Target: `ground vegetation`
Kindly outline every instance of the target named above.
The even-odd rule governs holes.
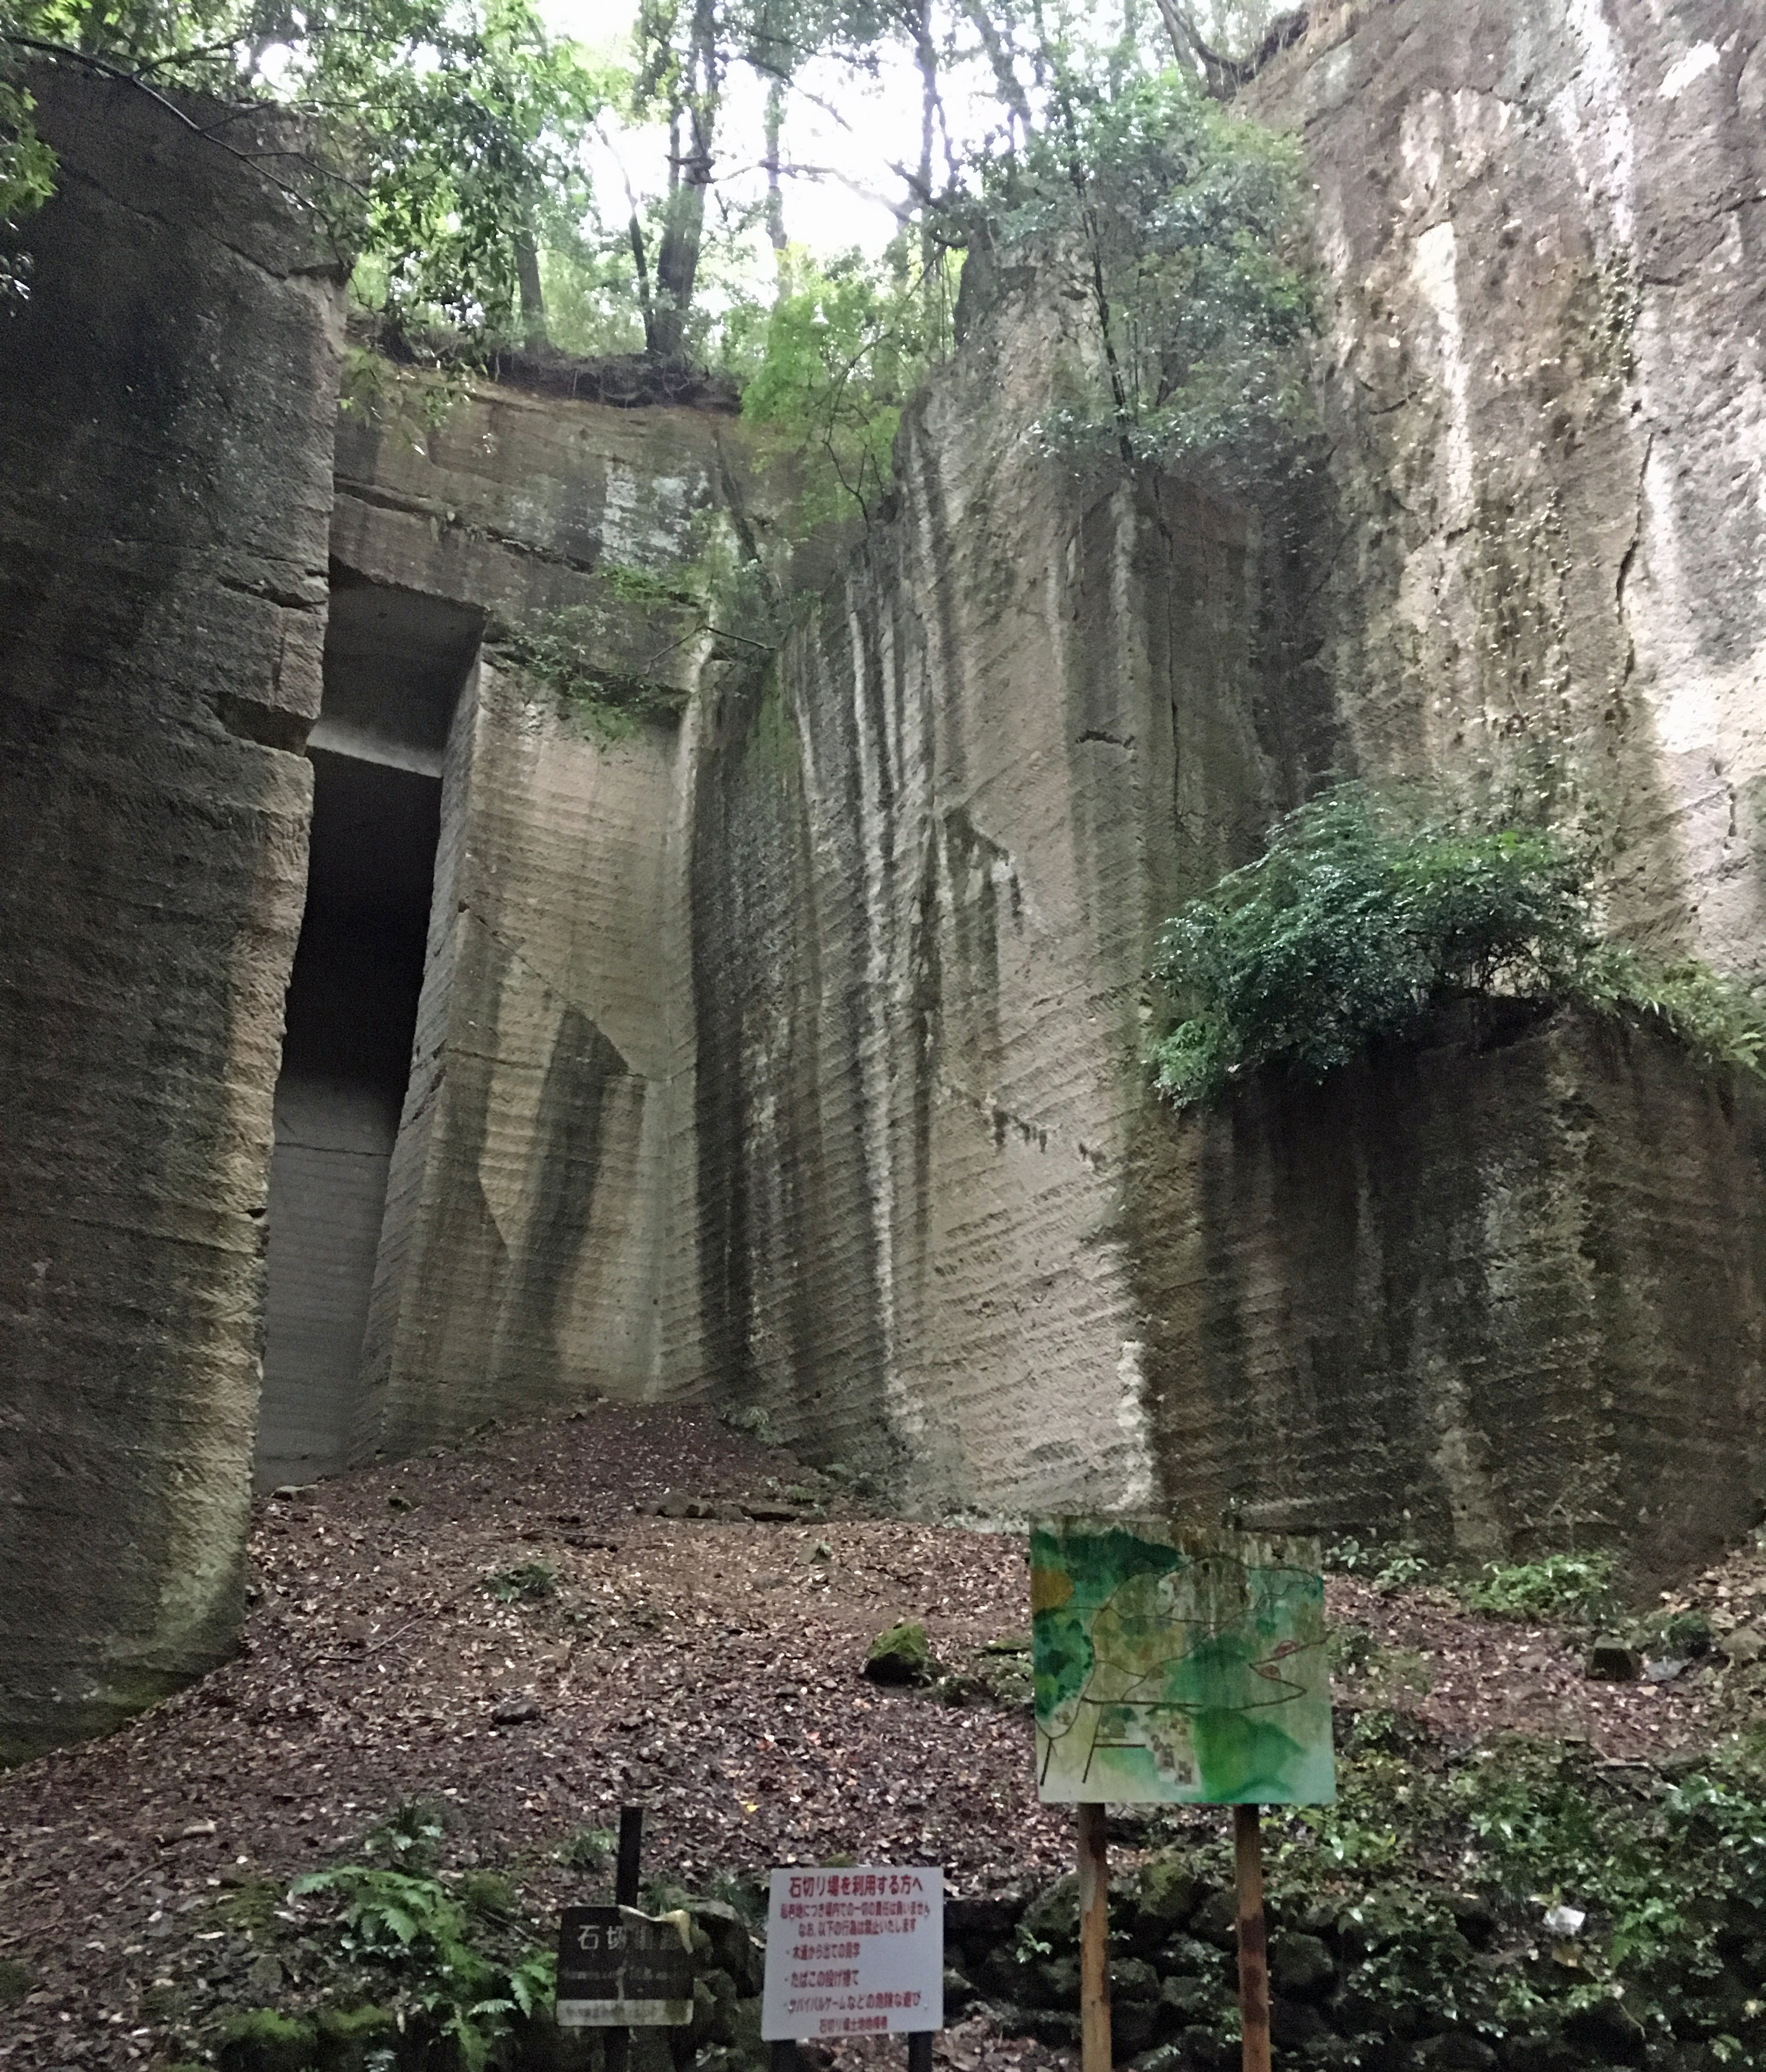
[[[951,2021],[938,2059],[959,2072],[1065,2063],[1072,2032],[1068,1818],[1033,1798],[1022,1548],[1014,1537],[881,1519],[845,1470],[815,1470],[708,1420],[605,1407],[262,1501],[253,1533],[248,1614],[240,1658],[101,1744],[60,1751],[0,1778],[0,1974],[10,2067],[348,2064],[382,2049],[413,2065],[443,2044],[503,2062],[555,2063],[544,1982],[560,1906],[606,1894],[618,1805],[643,1799],[651,1901],[691,1898],[707,1934],[696,2055],[704,2072],[758,2066],[752,1992],[728,1917],[757,1924],[756,1878],[774,1862],[853,1858],[943,1862],[951,1885]],[[1594,1563],[1569,1551],[1455,1571],[1404,1548],[1343,1543],[1329,1579],[1343,1795],[1337,1809],[1271,1821],[1272,1885],[1285,2033],[1333,2062],[1472,2064],[1601,2062],[1583,2029],[1675,2067],[1746,2062],[1756,2049],[1757,1735],[1765,1694],[1766,1553],[1750,1544],[1645,1610],[1585,1601]],[[1220,1816],[1124,1813],[1111,1823],[1119,1883],[1117,2011],[1123,2043],[1173,2054],[1149,2072],[1225,2063],[1232,2004]],[[1606,1683],[1586,1674],[1591,1642],[1609,1619],[1645,1661],[1673,1644],[1672,1675]],[[879,1684],[864,1668],[881,1636],[923,1628],[927,1678]],[[1546,1922],[1557,1905],[1585,1916],[1574,1934]]]

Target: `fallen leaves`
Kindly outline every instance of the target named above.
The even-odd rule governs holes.
[[[0,2068],[142,2067],[173,2033],[190,2036],[219,2005],[261,2000],[276,1981],[249,1922],[299,1875],[351,1857],[370,1828],[411,1801],[439,1808],[443,1868],[503,1871],[534,1918],[603,1889],[565,1865],[573,1836],[613,1826],[621,1803],[646,1805],[645,1874],[689,1882],[829,1857],[942,1863],[956,1892],[1049,1879],[1069,1864],[1070,1816],[1035,1803],[1029,1716],[1021,1708],[951,1707],[865,1682],[859,1673],[873,1636],[905,1621],[922,1622],[939,1659],[990,1674],[1028,1643],[1025,1553],[1016,1537],[863,1516],[828,1483],[814,1490],[823,1517],[781,1493],[807,1471],[700,1416],[606,1407],[269,1499],[255,1512],[251,1607],[239,1658],[105,1741],[56,1753],[0,1779],[0,1957],[25,1966],[35,1985],[0,2037]],[[1333,1618],[1367,1628],[1374,1649],[1345,1700],[1396,1704],[1460,1744],[1500,1729],[1583,1734],[1611,1762],[1649,1759],[1699,1731],[1708,1686],[1593,1686],[1554,1631],[1468,1617],[1427,1590],[1386,1598],[1353,1578],[1330,1581]],[[938,2057],[957,2072],[1037,2072],[1062,2054],[967,2022],[946,2033]],[[484,1582],[543,1567],[550,1593],[498,1600]],[[840,2046],[841,2067],[899,2066],[900,2043]],[[656,1516],[671,1488],[709,1516]],[[1701,1589],[1746,1602],[1743,1584],[1716,1570]]]

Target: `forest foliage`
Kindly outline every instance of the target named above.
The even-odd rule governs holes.
[[[1292,149],[1222,106],[1269,27],[1263,0],[1093,9],[1074,0],[640,0],[628,46],[589,49],[550,32],[530,0],[0,0],[0,245],[52,192],[56,168],[32,123],[32,66],[80,65],[171,103],[218,148],[253,154],[237,114],[261,104],[304,116],[304,144],[258,149],[263,175],[286,189],[353,269],[352,290],[405,352],[466,365],[511,345],[714,365],[737,378],[762,443],[798,460],[806,529],[836,516],[869,516],[888,492],[891,442],[901,409],[953,340],[959,278],[971,254],[1065,267],[1089,304],[1093,335],[1041,430],[1051,446],[1155,458],[1283,421],[1300,393],[1295,352],[1312,323],[1306,283],[1291,259],[1300,188]],[[794,124],[811,106],[829,118],[905,79],[914,83],[918,128],[883,164],[828,163],[793,154]],[[792,195],[830,183],[858,188],[893,212],[898,235],[884,253],[810,252],[791,236]],[[7,265],[0,289],[28,295],[23,263]]]

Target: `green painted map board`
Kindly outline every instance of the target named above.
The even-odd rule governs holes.
[[[1060,1522],[1033,1529],[1030,1549],[1038,1790],[1044,1802],[1320,1803],[1336,1796],[1323,1587],[1314,1544],[1259,1536],[1187,1531],[1156,1524]]]

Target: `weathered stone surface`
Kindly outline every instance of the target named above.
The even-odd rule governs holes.
[[[589,660],[614,673],[690,692],[705,671],[709,643],[700,617],[635,603],[616,586],[618,571],[665,574],[692,557],[744,469],[737,434],[717,417],[680,409],[616,409],[487,388],[422,438],[348,418],[340,435],[334,557],[353,579],[481,612],[490,643],[458,707],[443,760],[441,842],[412,1075],[392,1167],[363,1358],[356,1449],[400,1451],[468,1429],[484,1417],[606,1392],[631,1400],[703,1380],[669,1361],[668,1346],[697,1338],[690,1219],[670,1214],[694,1194],[694,1041],[687,872],[696,714],[606,743],[561,718],[554,694],[504,665],[498,635],[584,607]],[[747,521],[764,530],[768,512],[758,497]]]
[[[1637,0],[1325,0],[1302,40],[1272,64],[1246,97],[1253,113],[1302,132],[1315,180],[1329,326],[1320,377],[1336,511],[1320,557],[1331,631],[1321,660],[1333,680],[1346,765],[1367,772],[1546,784],[1611,845],[1613,911],[1628,932],[1662,951],[1693,951],[1749,977],[1766,972],[1760,828],[1766,803],[1766,23],[1719,0],[1662,8]]]
[[[1249,852],[1293,768],[1315,754],[1304,708],[1278,701],[1279,643],[1260,638],[1278,583],[1253,521],[1176,486],[1076,482],[1023,438],[1073,340],[1064,303],[1009,302],[985,338],[938,379],[904,433],[901,514],[869,535],[773,679],[705,719],[692,867],[703,1369],[802,1446],[885,1474],[899,1498],[919,1509],[1135,1503],[1151,1495],[1137,1317],[1120,1224],[1123,1161],[1136,1111],[1144,970],[1155,931],[1178,898]]]
[[[1205,1514],[1234,1499],[1249,1524],[1353,1532],[1376,1528],[1405,1508],[1418,1535],[1482,1556],[1612,1536],[1651,1572],[1705,1551],[1752,1522],[1765,1486],[1766,1096],[1756,1083],[1708,1075],[1662,1038],[1575,1014],[1545,1017],[1486,1009],[1444,1016],[1430,1042],[1386,1050],[1315,1087],[1270,1081],[1246,1088],[1205,1118],[1151,1112],[1137,1154],[1128,1211],[1147,1323],[1147,1369],[1164,1494],[1179,1507]]]
[[[30,303],[0,321],[0,1170],[6,1236],[0,1269],[0,1758],[107,1725],[220,1658],[236,1622],[258,1380],[262,1223],[283,996],[300,918],[311,774],[297,748],[318,705],[334,405],[341,339],[340,284],[273,187],[142,94],[58,72],[37,83],[44,130],[63,159],[59,195],[28,231],[36,265]]]
[[[1610,1531],[1660,1567],[1750,1522],[1761,1490],[1761,1098],[1645,1036],[1568,1018],[1472,1016],[1312,1090],[1261,1083],[1181,1123],[1147,1099],[1137,1063],[1156,931],[1330,769],[1547,787],[1608,840],[1613,919],[1643,942],[1760,973],[1762,739],[1761,35],[1706,0],[1660,14],[1634,0],[1324,5],[1247,97],[1256,112],[1302,125],[1316,175],[1332,327],[1319,378],[1330,462],[1264,511],[1182,482],[1076,478],[1023,436],[1082,336],[1083,304],[1016,283],[906,421],[900,508],[854,541],[810,623],[764,677],[725,660],[699,618],[622,579],[677,570],[733,506],[762,536],[774,514],[726,413],[483,388],[437,428],[345,418],[331,544],[337,581],[414,627],[440,611],[466,680],[413,769],[441,787],[440,833],[413,1063],[401,1115],[372,1118],[386,1193],[368,1293],[352,1450],[398,1452],[593,1391],[729,1401],[815,1457],[869,1470],[918,1511],[1237,1506],[1251,1522],[1414,1530],[1486,1554]],[[100,1720],[214,1654],[228,1629],[256,1381],[264,1150],[311,792],[299,746],[318,709],[335,284],[310,268],[279,204],[144,101],[55,84],[45,116],[74,173],[43,226],[35,302],[0,328],[6,934],[3,1138],[17,1385],[5,1412],[8,1548],[30,1576],[4,1667],[44,1733]],[[684,716],[605,744],[514,668],[506,631],[583,607],[598,669],[684,698]],[[336,650],[320,746],[349,756],[376,743],[372,656]],[[278,1403],[277,1445],[311,1451]]]
[[[1316,1936],[1296,1931],[1280,1931],[1271,1938],[1268,1958],[1271,1986],[1276,1993],[1302,1999],[1323,1993],[1335,1982],[1337,1964],[1324,1942]]]
[[[1619,1638],[1609,1635],[1599,1638],[1589,1650],[1586,1658],[1584,1673],[1589,1679],[1612,1682],[1630,1682],[1637,1680],[1645,1667],[1640,1653]]]
[[[1143,970],[1160,919],[1254,845],[1270,814],[1335,767],[1379,778],[1439,775],[1472,793],[1537,784],[1608,841],[1613,921],[1644,944],[1752,973],[1762,953],[1753,791],[1761,769],[1757,269],[1748,261],[1760,180],[1753,31],[1702,43],[1715,12],[1397,3],[1323,10],[1251,97],[1257,113],[1301,123],[1316,171],[1333,328],[1320,379],[1330,464],[1287,515],[1221,507],[1176,480],[1130,490],[1062,475],[1024,441],[1074,322],[1011,294],[906,426],[901,515],[873,535],[774,684],[707,734],[694,863],[704,1368],[800,1443],[882,1468],[910,1503],[1016,1510],[1164,1500],[1205,1513],[1234,1499],[1263,1522],[1381,1527],[1407,1507],[1418,1530],[1489,1553],[1607,1530],[1653,1568],[1750,1523],[1760,1482],[1761,1176],[1757,1092],[1700,1073],[1669,1046],[1568,1020],[1532,1030],[1497,1016],[1310,1091],[1262,1087],[1213,1120],[1180,1124],[1137,1093]]]

